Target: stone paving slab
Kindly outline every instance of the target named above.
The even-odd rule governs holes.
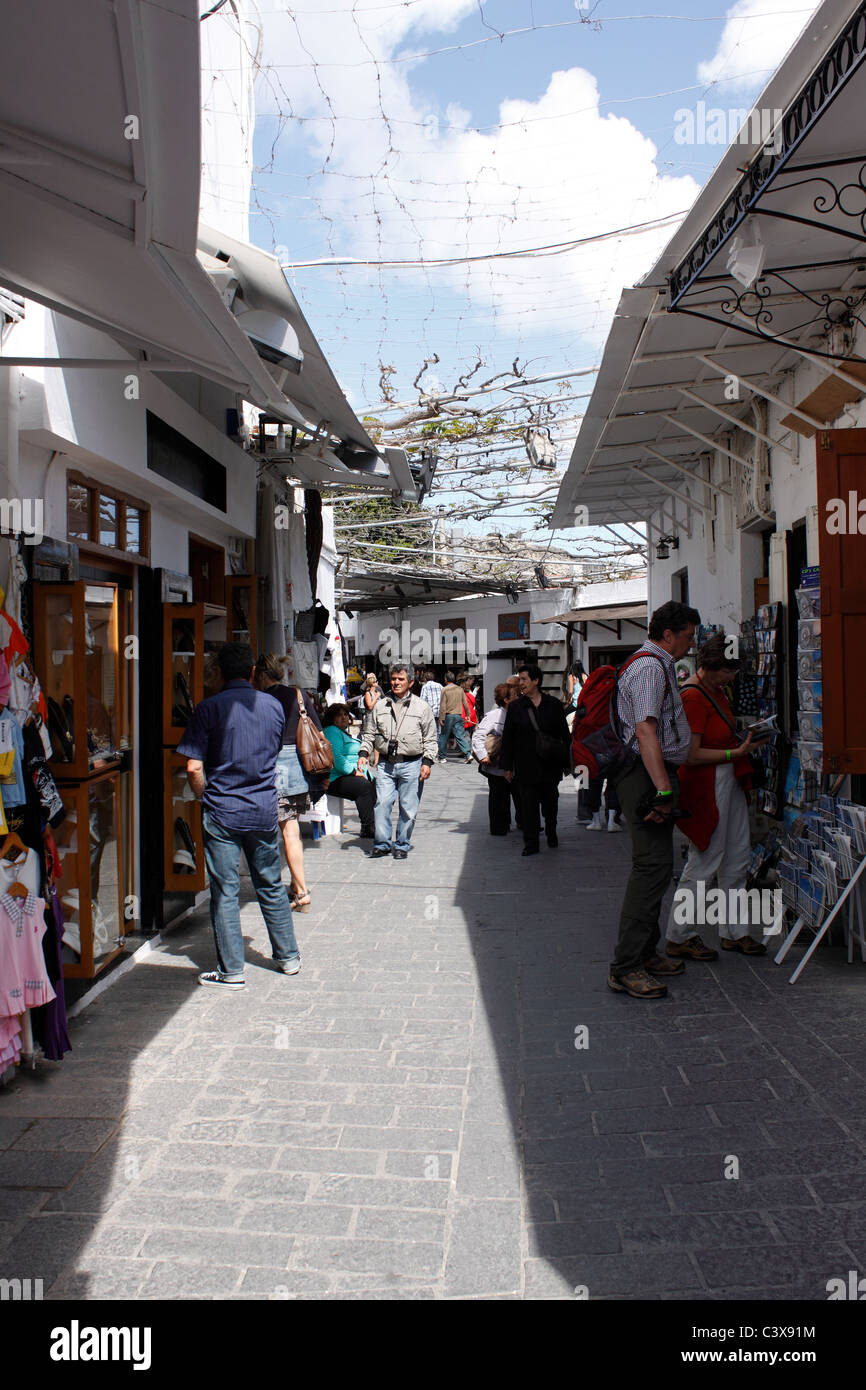
[[[273,971],[261,916],[244,881],[248,989],[226,998],[197,986],[197,972],[214,965],[207,910],[199,910],[72,1022],[72,1055],[19,1077],[0,1096],[0,1276],[42,1278],[52,1300],[151,1299],[554,1299],[753,1300],[822,1299],[828,1279],[866,1265],[866,1024],[863,965],[847,966],[838,947],[820,951],[795,988],[771,960],[725,956],[709,967],[690,964],[663,1001],[649,1004],[610,994],[604,982],[630,853],[626,836],[589,835],[576,824],[573,789],[562,789],[559,850],[523,861],[519,839],[487,836],[485,788],[472,768],[451,763],[428,783],[409,860],[369,860],[353,833],[305,846],[314,909],[296,919],[304,969],[291,979]]]

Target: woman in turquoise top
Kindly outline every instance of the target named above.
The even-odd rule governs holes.
[[[347,705],[337,703],[329,705],[322,720],[323,732],[332,745],[334,754],[334,765],[327,790],[330,795],[353,801],[356,805],[361,822],[361,838],[374,838],[374,809],[376,798],[375,783],[356,772],[361,743],[348,733],[351,722],[351,716]]]

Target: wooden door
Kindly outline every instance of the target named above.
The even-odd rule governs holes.
[[[824,772],[866,773],[866,698],[863,679],[866,672],[866,429],[820,431],[816,440],[820,570]]]

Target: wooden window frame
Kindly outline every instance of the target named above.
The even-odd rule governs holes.
[[[66,475],[67,491],[67,537],[88,553],[107,558],[122,557],[130,564],[150,565],[151,519],[150,505],[132,494],[73,470],[68,470]],[[68,492],[69,484],[85,487],[88,491],[87,521],[89,536],[87,540],[68,537]],[[105,546],[95,539],[99,534],[99,497],[101,493],[115,502],[117,509],[117,535],[123,540],[124,546]],[[139,511],[141,517],[140,548],[138,552],[131,552],[124,548],[127,540],[126,519],[128,505]]]

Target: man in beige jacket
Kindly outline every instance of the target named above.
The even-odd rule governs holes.
[[[437,752],[435,721],[430,706],[409,691],[414,672],[405,665],[397,664],[390,671],[390,694],[379,699],[364,721],[358,767],[362,773],[374,747],[380,754],[376,771],[377,799],[375,810],[375,838],[371,857],[382,857],[389,854],[403,861],[408,855],[412,831],[419,808],[422,784],[428,777]],[[395,837],[392,844],[392,813],[395,800],[400,804]]]

